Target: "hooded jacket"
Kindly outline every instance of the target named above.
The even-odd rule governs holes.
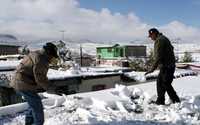
[[[14,88],[16,90],[27,90],[36,91],[39,89],[43,89],[47,90],[49,86],[50,85],[47,77],[47,73],[49,68],[49,65],[47,53],[43,50],[41,50],[39,51],[31,52],[30,54],[24,57],[24,58],[18,66],[17,65],[16,71],[10,83],[10,86]]]

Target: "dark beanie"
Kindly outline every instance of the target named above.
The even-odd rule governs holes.
[[[52,44],[54,43],[49,42],[47,43],[43,46],[43,48],[46,52],[47,54],[52,56],[56,58],[58,58],[57,49],[56,45]]]
[[[153,28],[149,29],[149,34],[150,34],[154,33],[159,34],[159,32],[156,28]]]

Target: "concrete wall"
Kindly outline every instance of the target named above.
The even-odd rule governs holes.
[[[90,79],[85,79],[85,80],[83,79],[81,84],[79,86],[79,92],[87,92],[92,91],[92,88],[97,85],[105,85],[105,89],[111,88],[115,87],[115,84],[119,84],[121,82],[120,75],[115,76],[101,77],[98,78]]]

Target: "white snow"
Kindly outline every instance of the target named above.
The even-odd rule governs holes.
[[[166,95],[166,105],[162,106],[151,104],[149,102],[156,99],[156,82],[149,82],[141,84],[130,86],[116,85],[116,87],[112,89],[105,90],[94,92],[83,93],[71,95],[65,95],[59,96],[46,93],[41,93],[41,96],[46,97],[43,101],[44,108],[45,114],[45,121],[44,125],[87,125],[85,124],[94,125],[200,125],[200,85],[199,83],[200,79],[200,75],[192,76],[188,76],[189,74],[193,74],[194,72],[190,70],[176,70],[175,75],[177,77],[173,82],[174,87],[181,99],[181,103],[171,104],[169,97]],[[0,107],[0,125],[24,125],[25,118],[25,114],[27,107],[27,103],[21,103],[4,107]],[[51,79],[62,78],[74,76],[87,75],[98,75],[109,70],[112,73],[119,69],[116,66],[115,68],[111,67],[96,68],[86,67],[88,68],[76,69],[71,69],[67,71],[57,71],[50,69],[47,76]],[[146,77],[156,77],[158,74],[158,70],[144,77],[144,72],[135,72],[127,73],[126,75],[138,81],[142,82],[146,81]],[[19,63],[19,61],[0,61],[0,69],[11,68],[15,68]],[[176,52],[184,52],[184,47],[180,47],[180,45],[178,45]],[[194,55],[195,61],[200,61],[200,54]],[[199,46],[192,46],[195,50],[199,50]],[[187,46],[187,50],[193,50],[188,44]],[[93,46],[88,49],[91,53],[94,48]]]
[[[102,125],[106,124],[111,125],[129,125],[133,124],[136,125],[186,125],[190,124],[193,125],[200,125],[200,86],[199,82],[200,80],[200,76],[186,76],[174,80],[173,85],[176,90],[181,98],[181,103],[167,105],[163,106],[159,106],[152,104],[148,104],[151,100],[155,99],[156,93],[156,87],[155,82],[151,82],[127,87],[122,85],[116,85],[116,88],[101,91],[84,93],[65,96],[67,95],[60,96],[43,93],[43,96],[48,97],[48,101],[44,101],[45,113],[45,125],[76,125],[81,124]],[[6,116],[0,116],[0,124],[5,125],[20,125],[24,124],[24,112]],[[166,103],[170,103],[167,94],[166,96]]]
[[[18,60],[14,61],[14,60],[10,61],[0,61],[0,70],[4,70],[15,69],[18,64],[19,66],[20,61]]]
[[[65,71],[59,70],[49,69],[47,75],[48,79],[63,79],[73,77],[88,76],[92,76],[105,75],[114,74],[118,74],[121,72],[116,72],[114,71],[118,69],[112,68],[109,69],[111,70],[107,70],[107,68],[92,68],[92,71],[91,68],[87,68],[89,69],[87,71],[84,67],[82,71],[82,69],[74,69],[73,67]],[[110,72],[105,72],[108,71]],[[122,67],[121,69],[123,69]],[[120,70],[119,68],[118,70]]]
[[[155,70],[155,71],[149,74],[148,73],[145,77],[145,72],[136,72],[134,71],[125,73],[126,76],[131,78],[137,81],[142,82],[146,82],[146,79],[149,78],[154,77],[154,78],[158,76],[159,72],[159,70]],[[175,78],[183,77],[184,76],[197,75],[197,72],[192,70],[184,69],[176,69],[174,74]]]

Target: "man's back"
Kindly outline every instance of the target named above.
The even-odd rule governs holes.
[[[168,38],[161,34],[159,34],[159,35],[155,42],[154,47],[154,52],[155,56],[159,61],[159,65],[164,66],[169,66],[173,65],[174,67],[175,63],[174,49],[170,42]]]
[[[36,52],[31,52],[29,55],[25,56],[23,60],[21,61],[20,65],[17,66],[15,75],[13,80],[11,84],[11,86],[18,90],[35,90],[38,88],[39,88],[37,79],[43,79],[43,81],[47,81],[46,76],[46,74],[48,70],[48,62],[47,55],[43,52],[45,51],[34,51]],[[40,73],[42,74],[40,75],[36,75]]]

